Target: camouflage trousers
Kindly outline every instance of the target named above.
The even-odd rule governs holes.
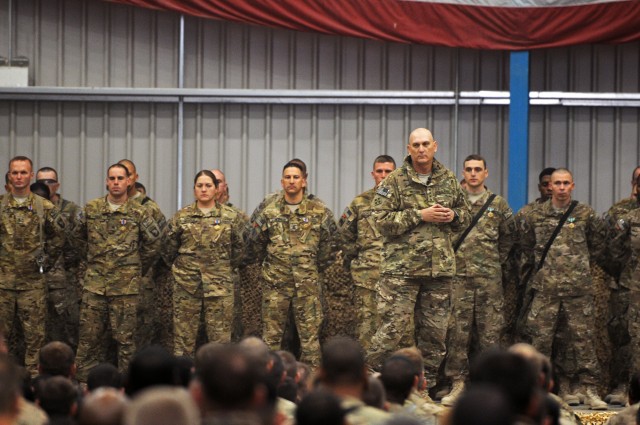
[[[522,333],[524,338],[528,339],[533,346],[554,361],[553,345],[554,339],[560,330],[558,324],[562,315],[566,321],[566,333],[567,339],[563,356],[569,373],[558,370],[559,379],[564,379],[584,385],[597,385],[600,377],[600,368],[597,359],[594,344],[594,332],[595,326],[593,314],[594,295],[570,296],[559,296],[534,290],[532,290],[530,306],[525,316]]]
[[[179,356],[185,355],[194,357],[196,349],[196,342],[201,314],[204,318],[205,331],[209,342],[229,343],[231,339],[234,311],[234,295],[215,297],[204,297],[201,286],[195,294],[191,294],[179,285],[174,285],[173,294],[173,301],[174,355]]]
[[[48,319],[46,323],[46,341],[61,341],[67,343],[75,351],[78,345],[79,319],[79,314],[80,308],[79,304],[78,293],[75,287],[67,288],[49,288],[47,300],[48,310]]]
[[[40,348],[45,344],[45,326],[47,314],[46,297],[47,289],[20,290],[4,289],[0,289],[0,325],[5,336],[9,337],[10,333],[14,327],[14,319],[19,320],[22,325],[25,342],[25,352],[24,363],[26,368],[32,377],[37,375],[38,356]]]
[[[424,356],[425,374],[430,386],[436,385],[437,373],[446,355],[446,336],[451,310],[451,277],[443,277],[405,278],[401,276],[382,275],[379,283],[378,302],[380,326],[373,337],[368,357],[369,366],[379,369],[385,360],[397,349],[417,345]]]
[[[640,357],[632,355],[640,346],[640,291],[621,287],[612,292],[610,303],[610,319],[608,325],[608,329],[614,350],[611,362],[611,368],[612,388],[622,385],[626,386],[632,373],[640,371]]]
[[[371,341],[378,328],[378,312],[376,291],[367,287],[356,285],[354,289],[354,307],[357,321],[356,328],[356,332],[357,338],[365,352],[369,351]]]
[[[159,321],[157,317],[159,310],[156,304],[155,287],[151,271],[147,275],[142,278],[138,296],[136,319],[137,323],[134,336],[138,349],[148,346],[157,341],[157,326]]]
[[[505,325],[504,308],[504,297],[501,278],[470,277],[456,276],[453,280],[453,287],[452,312],[449,324],[447,340],[447,356],[445,368],[445,376],[455,379],[460,379],[467,376],[469,364],[469,354],[483,351],[491,346],[502,343]],[[472,340],[477,341],[477,347],[471,347]],[[478,331],[472,335],[473,330]]]
[[[106,361],[108,345],[104,336],[110,327],[113,339],[117,342],[117,356],[118,368],[123,374],[127,371],[129,363],[136,350],[134,334],[137,322],[136,318],[138,299],[138,294],[130,295],[106,296],[84,291],[81,308],[80,317],[79,344],[76,359],[76,363],[78,368],[77,379],[82,382],[86,382],[87,376],[90,370],[97,365]]]
[[[318,281],[309,280],[294,284],[290,283],[278,283],[276,287],[267,284],[263,292],[262,314],[263,318],[263,339],[270,349],[276,350],[281,348],[284,333],[287,323],[289,307],[291,306],[300,341],[301,360],[316,368],[320,362],[320,354],[319,331],[323,316],[320,285]]]

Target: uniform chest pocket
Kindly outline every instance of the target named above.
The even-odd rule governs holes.
[[[206,247],[212,247],[216,245],[226,245],[230,243],[231,233],[230,224],[220,219],[215,219],[210,223],[209,223],[201,229],[201,238],[202,244]]]
[[[298,240],[303,243],[306,243],[311,240],[319,237],[320,231],[320,220],[315,217],[310,217],[305,216],[301,217],[297,217],[294,219],[290,220],[289,225],[290,232],[296,234]]]

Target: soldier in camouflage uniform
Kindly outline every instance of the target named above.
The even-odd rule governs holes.
[[[418,128],[411,133],[408,146],[409,153],[401,167],[390,174],[377,188],[372,207],[372,216],[384,238],[383,255],[378,303],[381,325],[373,338],[369,355],[370,366],[379,368],[388,354],[403,346],[417,345],[423,353],[428,381],[432,387],[435,383],[435,378],[446,352],[445,340],[450,313],[451,282],[456,270],[453,248],[453,234],[469,224],[469,205],[455,175],[434,158],[438,145],[430,131],[424,128]]]
[[[536,207],[525,216],[522,226],[522,248],[526,266],[533,269],[534,273],[527,283],[527,290],[532,296],[523,324],[523,335],[543,354],[551,358],[553,342],[560,316],[565,315],[568,334],[572,340],[566,346],[572,352],[564,354],[576,365],[577,376],[559,377],[568,378],[578,385],[589,408],[600,410],[608,408],[596,393],[596,385],[601,374],[594,350],[594,331],[595,325],[593,314],[594,295],[591,280],[591,264],[601,257],[606,241],[606,226],[591,207],[577,203],[543,259],[544,249],[571,203],[571,194],[575,186],[572,175],[568,170],[560,168],[554,171],[551,177],[552,195],[550,200]],[[559,395],[566,397],[576,392],[576,388],[561,386]]]
[[[45,344],[45,326],[47,314],[46,296],[47,290],[44,275],[55,263],[63,247],[65,235],[66,222],[58,209],[50,202],[35,195],[30,192],[30,181],[33,177],[32,161],[28,157],[18,156],[10,160],[8,173],[12,192],[0,196],[0,320],[1,332],[8,336],[13,327],[14,319],[20,320],[23,328],[26,348],[24,364],[33,377],[37,374],[37,362],[39,349]]]
[[[616,265],[617,284],[611,298],[611,311],[610,330],[612,339],[616,342],[612,364],[613,372],[617,372],[613,376],[617,381],[617,389],[609,397],[626,395],[626,385],[632,372],[640,371],[640,360],[635,353],[640,342],[640,206],[640,191],[636,190],[634,202],[622,201],[613,206],[607,214],[610,222],[610,237],[608,263]],[[637,176],[635,187],[640,183],[640,175]],[[622,365],[616,362],[624,362]]]
[[[50,167],[41,167],[36,174],[37,181],[46,184],[50,191],[50,200],[59,209],[67,224],[64,250],[51,270],[45,274],[48,290],[47,304],[48,304],[47,341],[62,341],[70,345],[75,351],[78,343],[79,308],[81,289],[79,259],[74,253],[72,237],[81,215],[81,208],[73,202],[63,198],[57,193],[60,187],[57,171]]]
[[[162,339],[162,334],[167,332],[163,328],[169,326],[166,315],[157,305],[158,293],[163,285],[170,285],[170,269],[160,261],[152,265],[152,266],[143,278],[139,294],[136,333],[136,347],[142,348]],[[156,202],[146,195],[139,192],[135,185],[139,177],[134,163],[128,159],[122,159],[118,163],[126,167],[129,173],[130,182],[127,195],[129,199],[146,209],[156,223],[161,232],[164,232],[166,225],[166,219]]]
[[[354,297],[354,307],[357,315],[356,334],[361,345],[367,352],[372,338],[377,329],[377,319],[376,286],[379,280],[382,245],[382,237],[376,228],[371,216],[371,205],[376,188],[385,177],[395,169],[395,161],[389,155],[380,155],[374,161],[372,175],[375,182],[375,187],[357,196],[345,210],[340,219],[338,235],[339,246],[342,250],[345,270],[350,271],[355,286]]]
[[[323,318],[319,275],[335,258],[334,235],[336,227],[333,215],[329,209],[321,203],[306,197],[303,190],[306,184],[303,173],[298,163],[289,162],[284,166],[281,183],[285,193],[266,206],[257,216],[251,226],[248,259],[262,264],[262,273],[264,285],[263,302],[263,338],[271,349],[280,348],[290,305],[293,309],[296,325],[300,339],[302,360],[316,366],[319,362],[320,349],[318,337],[318,331]]]
[[[242,310],[242,304],[243,300],[242,293],[242,281],[239,269],[234,269],[233,273],[234,285],[234,321],[232,335],[233,340],[239,340],[243,335]],[[219,204],[232,208],[236,213],[240,215],[245,225],[249,222],[249,218],[246,213],[239,208],[233,205],[229,200],[229,189],[226,181],[226,177],[222,171],[218,169],[213,169],[211,170],[218,182],[218,186],[216,192],[216,199]]]
[[[172,264],[172,271],[174,282],[173,299],[174,353],[178,356],[185,355],[194,356],[196,347],[196,339],[200,315],[204,315],[206,333],[210,342],[229,343],[231,338],[234,309],[234,271],[242,261],[244,250],[244,240],[243,235],[245,223],[241,215],[231,208],[217,202],[215,198],[217,180],[210,170],[202,170],[196,176],[194,183],[196,202],[178,211],[169,222],[162,250],[163,257],[168,264]]]
[[[136,351],[135,333],[137,308],[142,278],[155,261],[161,242],[161,230],[151,215],[134,201],[128,201],[127,191],[130,184],[127,168],[121,164],[115,164],[109,167],[106,181],[108,192],[107,196],[90,201],[85,207],[78,229],[78,246],[84,246],[87,257],[87,269],[85,274],[81,309],[79,345],[77,354],[78,380],[85,381],[91,368],[104,361],[106,354],[103,335],[110,323],[112,335],[117,343],[119,371],[126,372],[131,357]]]
[[[456,236],[456,242],[459,247],[456,253],[456,276],[453,282],[453,293],[452,312],[447,341],[447,357],[444,375],[453,379],[453,387],[451,393],[442,399],[442,405],[452,406],[462,390],[468,370],[472,336],[472,329],[477,330],[477,348],[474,352],[484,351],[491,346],[503,343],[505,320],[504,314],[503,267],[506,263],[516,235],[515,223],[512,211],[505,199],[496,195],[488,205],[475,225],[462,240],[463,229]],[[471,207],[471,216],[475,217],[493,194],[484,185],[488,172],[485,159],[479,155],[469,155],[463,163],[463,173],[466,183],[465,195]]]

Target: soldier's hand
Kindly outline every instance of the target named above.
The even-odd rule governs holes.
[[[426,222],[445,223],[451,222],[455,216],[454,212],[450,208],[444,207],[436,203],[435,205],[421,210],[421,216],[422,220]]]

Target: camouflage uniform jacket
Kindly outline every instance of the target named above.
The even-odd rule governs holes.
[[[606,226],[590,206],[583,204],[578,204],[567,219],[561,230],[551,245],[542,268],[532,277],[529,283],[532,288],[561,296],[575,296],[593,293],[590,265],[602,256],[606,241]],[[554,209],[550,199],[533,209],[524,219],[522,241],[523,253],[527,267],[537,267],[544,248],[567,208],[560,210]]]
[[[45,283],[40,273],[36,259],[42,252],[44,256],[43,270],[47,271],[53,266],[61,252],[64,242],[66,222],[58,209],[49,201],[30,193],[24,203],[18,204],[11,194],[0,195],[0,288],[23,290],[44,289]],[[38,208],[37,203],[41,203],[42,209],[42,219],[38,215]],[[45,247],[41,247],[41,227],[42,229],[42,243]],[[42,220],[42,228],[39,221]],[[17,286],[19,280],[21,286]]]
[[[500,196],[496,196],[474,227],[465,238],[456,254],[456,272],[457,276],[485,277],[501,279],[502,273],[502,266],[506,262],[516,237],[515,219],[513,213],[506,200]],[[492,194],[490,190],[485,190],[481,197],[471,205],[471,217],[475,216]],[[460,229],[456,236],[456,241],[465,230]]]
[[[160,228],[147,210],[140,207],[137,203],[128,201],[115,211],[111,211],[106,196],[91,201],[85,206],[78,233],[80,241],[86,243],[87,267],[84,280],[84,289],[92,293],[109,296],[138,294],[141,276],[145,274],[154,262],[162,241]]]
[[[141,196],[136,196],[130,199],[140,205],[147,210],[155,221],[161,231],[163,231],[166,226],[166,219],[160,208],[157,203],[147,196],[141,194]]]
[[[335,256],[334,237],[336,226],[333,215],[323,203],[305,196],[295,212],[291,212],[283,197],[279,196],[258,214],[252,226],[248,247],[249,253],[248,258],[262,264],[263,277],[267,283],[273,286],[280,284],[293,283],[297,285],[306,280],[318,281],[318,273],[324,271],[333,261]]]
[[[434,159],[431,177],[427,184],[422,183],[412,165],[410,156],[406,157],[402,167],[395,170],[385,178],[378,187],[372,205],[372,215],[384,240],[381,273],[411,277],[451,277],[456,274],[455,255],[453,251],[453,233],[469,225],[469,207],[462,189],[453,173]],[[420,210],[436,204],[453,209],[456,215],[451,223],[422,222]]]
[[[609,247],[611,256],[615,262],[622,265],[622,269],[619,281],[620,286],[640,292],[640,209],[636,208],[620,218],[616,223],[615,227],[610,234],[611,240]]]
[[[78,281],[79,275],[78,271],[80,256],[75,250],[73,243],[73,235],[78,225],[82,211],[81,207],[71,201],[58,197],[57,201],[51,201],[59,210],[66,222],[64,249],[53,267],[46,273],[47,284],[50,289],[64,289],[70,284]]]
[[[633,210],[640,208],[640,203],[634,198],[626,198],[619,201],[610,208],[604,216],[604,219],[608,226],[611,238],[615,238],[618,231],[616,228],[619,220],[628,213]],[[618,254],[614,254],[611,250],[606,254],[608,254],[601,265],[604,269],[619,280],[620,275],[626,264],[627,263],[621,263],[622,257]]]
[[[375,187],[357,196],[345,210],[342,215],[339,222],[338,236],[339,246],[342,250],[345,268],[350,270],[355,283],[359,285],[365,285],[369,289],[373,289],[373,282],[377,281],[382,257],[382,236],[376,228],[371,213],[371,204],[375,194]]]
[[[162,255],[167,264],[172,264],[172,273],[177,284],[193,295],[201,285],[205,297],[226,296],[233,294],[233,270],[241,263],[244,252],[244,221],[241,215],[229,207],[217,203],[211,211],[205,214],[194,203],[177,212],[169,221],[162,249]]]

